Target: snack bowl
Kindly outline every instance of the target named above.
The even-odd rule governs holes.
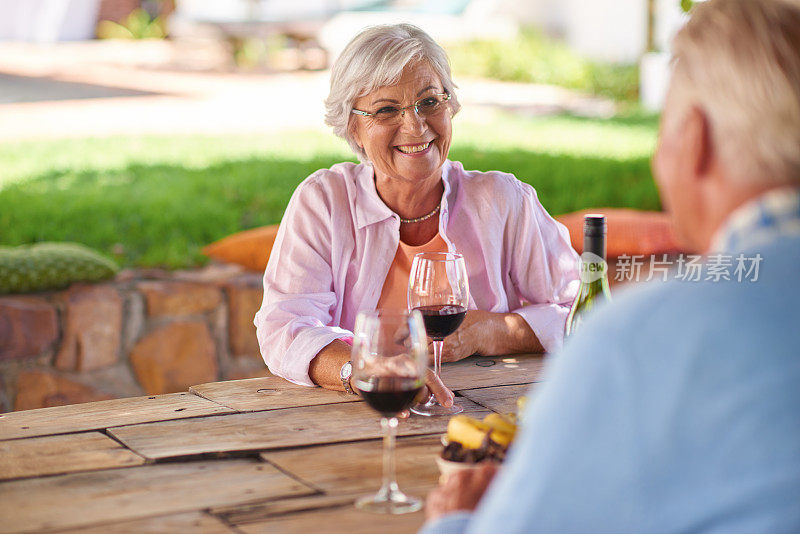
[[[440,483],[444,482],[453,473],[479,467],[485,462],[502,463],[505,458],[508,449],[517,431],[516,416],[512,414],[490,413],[481,420],[462,414],[451,417],[448,423],[447,431],[441,438],[443,449],[435,459],[440,472]]]
[[[474,463],[462,462],[447,460],[437,455],[436,460],[440,472],[439,483],[442,485],[449,476],[457,472],[476,468],[482,465],[483,462]]]
[[[443,483],[450,475],[456,472],[477,468],[485,462],[493,460],[487,458],[477,462],[465,461],[458,461],[445,459],[441,454],[436,456],[436,462],[440,472],[439,483]],[[441,443],[446,448],[449,443],[446,433],[441,436]]]

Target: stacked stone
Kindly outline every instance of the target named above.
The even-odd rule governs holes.
[[[260,357],[252,319],[261,303],[262,293],[260,276],[234,269],[212,267],[199,271],[169,273],[162,271],[124,271],[108,284],[75,284],[65,291],[0,297],[0,411],[20,410],[123,397],[186,391],[191,384],[267,375],[267,370]]]

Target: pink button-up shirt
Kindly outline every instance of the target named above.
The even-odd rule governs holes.
[[[286,210],[264,276],[264,299],[254,321],[261,352],[271,372],[299,385],[314,385],[308,374],[309,362],[326,346],[337,338],[350,337],[357,312],[375,308],[399,243],[399,218],[378,197],[371,164],[340,163],[312,174],[297,187]],[[545,212],[533,188],[508,173],[465,171],[460,163],[445,161],[442,171],[444,189],[438,229],[449,250],[464,255],[469,279],[471,309],[517,313],[526,320],[548,353],[560,349],[568,308],[577,291],[579,259],[570,244],[568,231]]]

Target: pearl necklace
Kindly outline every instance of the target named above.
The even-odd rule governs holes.
[[[408,219],[400,218],[400,223],[407,224],[421,222],[431,218],[439,212],[441,205],[441,201],[431,212],[423,216],[416,218]]]

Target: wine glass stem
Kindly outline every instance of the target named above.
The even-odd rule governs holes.
[[[381,425],[384,432],[383,463],[383,480],[381,492],[389,495],[394,492],[399,491],[399,488],[396,482],[395,461],[395,439],[398,422],[396,418],[384,418],[381,419]]]
[[[434,369],[437,376],[441,377],[441,364],[443,345],[443,340],[433,340],[434,356]]]

